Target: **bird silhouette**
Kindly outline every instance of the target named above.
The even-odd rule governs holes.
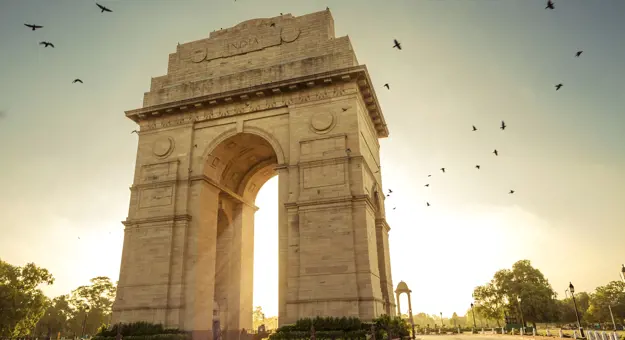
[[[44,48],[48,48],[46,47],[51,46],[53,48],[55,47],[52,43],[43,41],[38,44],[40,45],[45,45]]]
[[[402,49],[401,44],[397,41],[399,40],[394,39],[394,43],[393,48],[398,48],[396,49],[400,50]]]
[[[101,9],[101,13],[106,12],[111,12],[113,11],[108,8],[97,3],[95,4]]]
[[[390,189],[388,190],[390,195],[390,193],[392,193],[394,192]]]
[[[444,167],[440,169],[444,174],[445,172],[446,167],[445,169]]]
[[[429,184],[426,184],[425,187],[429,187]]]
[[[78,79],[76,79],[71,83],[77,83],[78,82],[82,84],[84,82],[82,80],[77,78]]]
[[[498,151],[495,149],[493,152],[495,155],[496,156],[498,156]]]
[[[433,176],[431,175],[431,174],[427,176],[429,177]]]
[[[478,169],[480,169],[480,165],[476,165],[476,167],[475,165],[476,169],[480,170]]]
[[[514,190],[510,190],[509,193],[509,194],[513,194],[516,192]]]
[[[43,26],[31,24],[23,24],[26,26],[32,29],[32,31],[35,31],[36,29],[43,28]]]
[[[500,129],[503,130],[505,130],[506,126],[507,127],[504,121],[502,119]]]
[[[426,204],[429,208],[430,204],[429,201],[428,203],[427,201]]]
[[[270,25],[270,27],[275,27],[275,23],[272,22]]]
[[[138,131],[136,130],[134,130],[130,133],[132,134],[133,133],[137,133],[138,135]]]
[[[348,110],[348,108],[342,108],[343,113],[344,112]]]
[[[393,207],[393,210],[397,209],[395,208],[397,207]]]
[[[579,51],[576,53],[576,57],[580,57],[580,56],[583,52],[584,51]]]
[[[564,84],[560,83],[556,85],[555,84],[556,91],[560,89],[563,85]]]
[[[330,10],[329,7],[326,7],[326,10]]]
[[[548,0],[547,5],[545,8],[546,9],[552,9],[553,11],[554,7],[554,3],[550,0]]]
[[[388,83],[387,83],[382,86],[386,87],[389,91],[390,89],[390,87]]]
[[[472,129],[472,131],[477,131],[477,129],[473,124]]]

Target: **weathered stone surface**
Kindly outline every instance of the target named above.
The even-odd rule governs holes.
[[[197,338],[212,338],[213,320],[219,319],[223,334],[237,334],[241,328],[252,328],[252,279],[253,266],[255,197],[262,185],[273,176],[279,176],[279,324],[286,324],[307,316],[356,316],[366,319],[395,312],[388,243],[379,160],[379,139],[389,135],[365,66],[359,66],[347,37],[335,38],[331,13],[325,11],[297,17],[286,15],[275,18],[249,20],[234,27],[211,33],[210,38],[183,44],[169,57],[168,74],[152,79],[151,91],[145,94],[144,107],[125,113],[140,125],[136,167],[125,234],[117,298],[114,305],[113,322],[151,321],[188,330]]]

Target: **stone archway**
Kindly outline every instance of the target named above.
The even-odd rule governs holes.
[[[152,79],[151,90],[144,96],[144,107],[125,113],[140,126],[136,166],[126,227],[117,296],[113,309],[113,322],[150,321],[191,331],[196,339],[211,339],[215,310],[227,338],[252,326],[253,253],[255,198],[259,188],[271,177],[278,175],[279,189],[279,325],[291,323],[305,316],[352,316],[368,319],[395,312],[388,239],[389,228],[384,213],[378,139],[389,135],[365,66],[358,65],[348,37],[334,37],[333,21],[329,10],[298,17],[287,15],[274,18],[250,20],[225,30],[211,33],[210,38],[180,45],[169,58],[168,75]]]

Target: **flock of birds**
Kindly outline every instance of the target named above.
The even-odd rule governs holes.
[[[54,44],[48,41],[42,41],[38,44],[45,48],[50,47],[55,48]],[[33,31],[43,28],[41,25],[29,24],[23,24]],[[95,2],[97,7],[101,10],[101,13],[108,12],[113,12],[112,10]],[[401,43],[394,38],[392,47],[402,51]],[[545,9],[549,9],[551,10],[555,9],[555,5],[552,0],[548,0]],[[499,128],[503,131],[505,130],[507,126],[503,120],[502,120]],[[561,82],[555,85],[556,92],[564,85]],[[83,83],[83,81],[79,78],[75,78],[72,83]],[[583,52],[581,50],[576,52],[575,57],[580,57]],[[499,156],[499,151],[496,148],[492,153],[496,156]],[[383,85],[387,90],[390,90],[390,86],[388,82]],[[441,166],[440,170],[442,173],[446,173],[446,168]],[[386,196],[389,197],[393,192],[390,188]],[[477,170],[481,169],[481,165],[477,164],[474,166]],[[473,133],[478,130],[474,124],[472,128]],[[514,194],[516,190],[510,189],[508,193],[510,194]],[[431,206],[430,202],[425,201],[427,207]],[[138,130],[134,130],[130,133],[138,133]],[[429,182],[424,187],[430,187]],[[329,11],[329,6],[325,8]],[[428,177],[432,177],[431,173]],[[392,209],[395,210],[396,206]],[[281,12],[280,15],[284,15]],[[379,172],[379,168],[376,172]]]
[[[402,50],[401,42],[394,38],[392,47],[397,49]],[[549,9],[551,10],[555,9],[555,5],[552,0],[548,0],[545,9]],[[499,128],[504,132],[507,126],[503,120],[502,120]],[[559,83],[554,86],[556,91],[560,90],[563,85],[562,83]],[[580,57],[583,52],[582,50],[575,52],[575,57]],[[390,86],[388,82],[383,85],[387,90],[390,90]],[[496,148],[492,153],[496,156],[499,156],[499,152]],[[385,196],[389,197],[393,192],[390,188]],[[443,167],[439,169],[442,173],[446,173],[446,169],[447,168]],[[507,194],[514,194],[516,190],[510,189]],[[472,125],[472,132],[478,131],[475,125]],[[481,165],[477,164],[475,166],[476,170],[481,170]],[[430,202],[425,201],[427,207],[431,206]],[[423,186],[428,187],[431,185],[427,183]],[[432,176],[431,173],[428,178]],[[396,206],[392,209],[395,210]]]
[[[33,24],[28,24],[26,23],[23,25],[29,28],[33,31],[44,28],[44,26]],[[50,48],[55,48],[54,44],[52,42],[46,41],[42,41],[38,43],[41,45],[45,48],[52,47]],[[101,10],[101,13],[108,12],[112,12],[112,10],[108,8],[97,3],[96,2],[97,7]],[[78,78],[77,78],[72,81],[72,83],[79,83],[83,84],[82,80]]]

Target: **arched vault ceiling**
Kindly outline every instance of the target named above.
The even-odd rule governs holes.
[[[275,174],[274,168],[277,164],[277,156],[271,145],[263,138],[252,134],[240,133],[223,141],[211,152],[208,159],[205,173],[222,185],[236,193],[247,198],[254,199],[259,188],[270,178]]]

